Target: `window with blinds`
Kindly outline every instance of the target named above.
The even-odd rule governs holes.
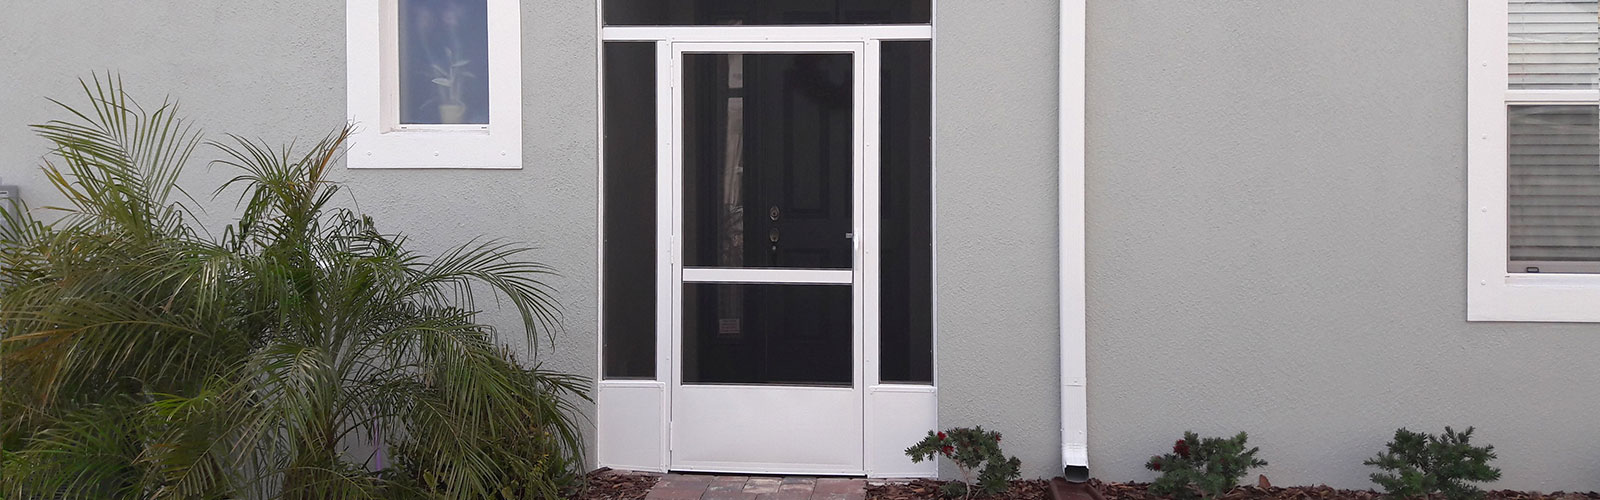
[[[1508,271],[1515,273],[1600,273],[1600,0],[1510,0],[1508,5],[1507,174],[1508,215],[1507,220]]]
[[[1600,27],[1600,3],[1595,0],[1511,0],[1509,4],[1509,84],[1512,89],[1527,88],[1550,89],[1595,88],[1600,76]]]

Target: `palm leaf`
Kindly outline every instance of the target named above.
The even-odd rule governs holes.
[[[394,495],[457,498],[504,496],[555,498],[583,464],[579,403],[589,399],[589,380],[538,368],[539,345],[556,342],[562,331],[556,291],[544,283],[555,271],[530,259],[531,246],[475,239],[432,258],[408,251],[406,237],[380,233],[373,219],[333,203],[341,187],[327,176],[341,160],[351,129],[339,129],[304,149],[233,136],[226,143],[208,143],[223,157],[212,164],[240,172],[213,192],[213,197],[235,196],[239,218],[214,242],[175,196],[180,173],[202,140],[178,115],[170,101],[150,110],[138,106],[110,75],[83,83],[88,107],[62,106],[70,117],[35,127],[55,147],[45,175],[68,201],[55,222],[37,223],[26,210],[6,211],[8,229],[0,239],[0,358],[7,362],[6,386],[0,389],[0,437],[7,471],[38,471],[1,484],[17,498],[58,493],[176,498],[383,498]],[[510,353],[497,327],[481,322],[481,305],[515,309],[523,341],[533,347],[530,369]],[[376,471],[373,448],[391,451],[387,470]],[[115,415],[96,401],[121,401]],[[83,473],[75,464],[94,464],[98,473]]]

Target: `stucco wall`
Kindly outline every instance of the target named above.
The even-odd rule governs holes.
[[[980,425],[1004,432],[1004,450],[1022,460],[1024,477],[1060,475],[1060,455],[1056,265],[1056,142],[1057,3],[1050,0],[983,1],[945,0],[937,2],[935,35],[936,315],[936,363],[941,427]]]
[[[1263,471],[1277,483],[1367,487],[1362,459],[1375,453],[1395,427],[1479,426],[1479,439],[1498,445],[1507,488],[1600,489],[1600,453],[1594,415],[1600,414],[1600,326],[1466,323],[1464,319],[1465,10],[1460,0],[1306,2],[1097,0],[1088,5],[1088,279],[1091,470],[1102,479],[1148,480],[1141,464],[1187,428],[1213,435],[1247,429],[1272,465]],[[1055,2],[944,0],[937,12],[938,373],[942,424],[996,426],[1030,477],[1056,473],[1059,453],[1055,297]],[[20,184],[35,207],[54,201],[36,167],[45,145],[22,127],[60,115],[42,97],[77,98],[74,78],[93,70],[116,69],[146,102],[170,92],[209,131],[259,136],[274,142],[319,136],[344,122],[343,2],[134,2],[68,1],[20,3],[0,20],[0,113],[0,179]],[[523,19],[525,169],[517,171],[342,171],[362,209],[430,251],[480,234],[530,242],[559,270],[568,331],[542,358],[561,369],[594,374],[596,179],[593,2],[526,2]],[[196,165],[184,182],[202,196],[232,173]],[[204,218],[215,229],[230,215],[223,203]]]
[[[1397,426],[1438,431],[1445,425],[1478,427],[1477,439],[1496,445],[1505,474],[1499,488],[1600,489],[1600,368],[1600,326],[1465,322],[1466,3],[1457,0],[1300,2],[1119,0],[1090,2],[1088,13],[1088,290],[1091,468],[1097,477],[1148,480],[1141,464],[1188,428],[1212,435],[1246,430],[1271,465],[1263,472],[1277,484],[1322,483],[1343,487],[1369,487],[1362,460],[1376,453]]]

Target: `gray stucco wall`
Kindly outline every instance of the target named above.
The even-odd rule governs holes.
[[[1091,470],[1107,480],[1149,480],[1141,464],[1187,428],[1213,435],[1246,429],[1272,465],[1263,471],[1276,483],[1367,487],[1362,459],[1375,453],[1395,427],[1479,426],[1479,439],[1497,445],[1506,474],[1499,487],[1550,489],[1600,489],[1600,452],[1594,414],[1600,413],[1600,326],[1468,323],[1464,321],[1465,11],[1459,0],[1303,2],[1096,0],[1088,4],[1088,281]],[[941,424],[995,426],[1031,476],[1055,474],[1059,455],[1055,295],[1055,3],[1048,0],[941,1],[937,8],[938,373]],[[320,135],[344,122],[344,2],[124,2],[22,2],[0,24],[0,80],[0,179],[19,184],[35,207],[54,201],[36,167],[45,145],[22,127],[60,116],[42,96],[77,98],[74,78],[97,69],[116,69],[146,102],[172,93],[202,127],[280,141]],[[523,21],[525,168],[518,171],[341,171],[364,211],[430,250],[483,234],[539,244],[540,258],[560,269],[568,331],[541,359],[560,369],[594,374],[596,183],[594,2],[525,2]],[[197,165],[184,182],[203,194],[232,173]],[[218,228],[231,212],[218,204],[205,217]]]
[[[1024,477],[1060,475],[1060,435],[1056,241],[1056,143],[1057,3],[1050,0],[983,1],[946,0],[937,2],[935,37],[936,357],[940,427],[981,425],[1005,433],[1004,450],[1022,460]],[[960,477],[947,463],[945,477]]]
[[[1458,0],[1299,2],[1090,1],[1088,35],[1088,283],[1091,470],[1111,479],[1151,479],[1140,465],[1187,429],[1213,435],[1246,430],[1271,466],[1262,471],[1277,484],[1324,483],[1341,487],[1368,487],[1363,459],[1376,453],[1397,426],[1438,431],[1445,425],[1478,427],[1477,439],[1496,445],[1505,475],[1498,488],[1600,489],[1600,448],[1595,415],[1600,414],[1600,326],[1465,322],[1466,4]]]

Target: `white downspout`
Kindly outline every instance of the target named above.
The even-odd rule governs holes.
[[[1085,88],[1086,0],[1060,0],[1059,45],[1058,110],[1059,114],[1058,219],[1061,414],[1062,458],[1065,478],[1075,481],[1088,480],[1088,462],[1086,367],[1087,355],[1085,297],[1085,178]]]

